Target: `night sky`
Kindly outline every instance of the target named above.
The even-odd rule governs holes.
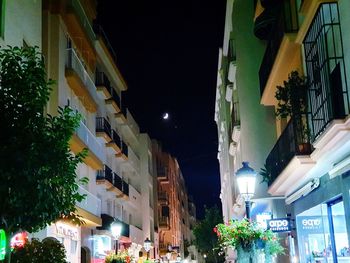
[[[200,218],[203,214],[203,205],[211,206],[217,203],[220,208],[219,194],[220,190],[220,180],[217,156],[217,129],[214,120],[215,95],[218,55],[218,49],[222,46],[225,14],[226,0],[205,1],[201,0],[178,0],[174,1],[162,0],[151,1],[141,0],[99,0],[98,11],[98,21],[103,27],[117,55],[117,64],[128,84],[128,90],[125,98],[127,105],[140,127],[142,132],[146,132],[153,138],[162,142],[163,148],[177,158],[186,181],[189,194],[193,196],[197,207],[197,213]],[[171,117],[167,120],[162,120],[163,112],[168,112]]]

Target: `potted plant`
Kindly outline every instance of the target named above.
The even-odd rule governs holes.
[[[255,222],[244,219],[242,220],[232,220],[225,224],[219,224],[214,228],[214,232],[217,234],[221,248],[223,249],[232,248],[237,251],[237,263],[247,263],[251,262],[255,263],[258,262],[259,255],[264,254],[266,263],[271,263],[273,256],[283,253],[284,249],[279,242],[275,234],[270,230],[264,230]]]
[[[278,101],[275,113],[277,117],[281,119],[286,121],[288,117],[292,118],[297,131],[297,140],[299,151],[302,153],[310,151],[311,147],[309,142],[310,134],[307,123],[308,104],[307,89],[307,79],[299,75],[298,71],[292,71],[289,75],[287,81],[284,81],[284,86],[277,86],[275,97]]]
[[[262,177],[262,181],[259,183],[263,183],[265,182],[269,185],[271,181],[272,178],[271,173],[270,167],[267,166],[267,163],[265,163],[263,168],[261,168],[259,173]]]

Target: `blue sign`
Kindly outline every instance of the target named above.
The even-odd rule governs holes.
[[[267,220],[267,229],[268,229],[274,232],[286,232],[291,231],[291,223],[289,218],[275,218],[277,219],[273,219]]]

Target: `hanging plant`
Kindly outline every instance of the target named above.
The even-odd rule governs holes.
[[[260,253],[265,253],[265,262],[270,263],[273,256],[283,253],[284,249],[279,242],[275,234],[270,230],[264,230],[255,222],[244,219],[240,221],[232,220],[226,224],[218,224],[214,229],[214,231],[218,237],[220,246],[222,249],[233,248],[237,250],[237,263],[243,263],[251,261],[256,263]]]

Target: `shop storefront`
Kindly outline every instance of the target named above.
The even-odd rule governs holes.
[[[80,258],[81,238],[80,227],[75,226],[62,221],[59,221],[47,227],[47,237],[53,237],[60,241],[64,245],[66,252],[66,257],[68,262],[73,263],[80,263]]]
[[[293,205],[297,235],[299,263],[350,263],[349,229],[350,223],[349,191],[350,187],[350,171],[330,180],[328,175],[323,176],[319,187],[305,197],[296,201]]]

